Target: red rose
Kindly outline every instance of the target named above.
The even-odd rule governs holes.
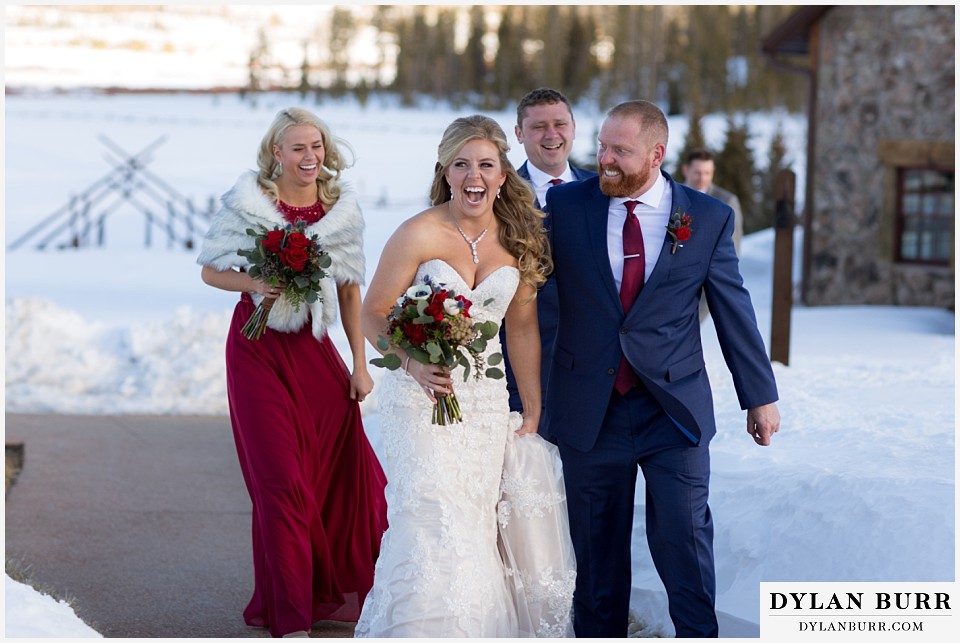
[[[686,227],[681,227],[676,230],[677,239],[680,241],[686,241],[690,239],[691,233],[690,228]]]
[[[299,232],[293,232],[287,236],[287,247],[304,248],[308,248],[311,242],[305,235]]]
[[[281,251],[280,256],[281,261],[287,266],[298,272],[303,270],[309,259],[309,253],[305,248],[288,246]]]
[[[405,323],[403,331],[405,337],[414,345],[421,345],[427,342],[427,335],[422,325],[410,322],[406,324]]]
[[[262,241],[262,245],[265,250],[275,253],[280,252],[284,234],[282,230],[272,230],[267,233],[265,239]]]
[[[443,320],[444,316],[444,310],[442,300],[438,302],[435,298],[433,302],[424,309],[424,314],[431,316],[438,322]]]

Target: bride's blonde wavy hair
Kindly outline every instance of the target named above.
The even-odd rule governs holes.
[[[430,194],[432,205],[440,205],[452,199],[452,190],[444,175],[465,144],[473,140],[484,140],[492,142],[498,149],[500,164],[507,178],[500,190],[500,197],[494,200],[494,212],[499,224],[499,239],[502,246],[518,260],[521,281],[537,289],[545,282],[553,266],[543,225],[544,214],[534,206],[535,196],[529,184],[519,176],[507,157],[509,146],[503,130],[494,119],[481,115],[474,115],[455,119],[445,130],[438,148],[438,158]]]
[[[328,205],[335,203],[340,196],[341,188],[338,182],[342,171],[352,166],[355,157],[352,149],[345,140],[333,136],[327,124],[310,111],[295,106],[279,111],[261,142],[257,157],[258,171],[258,183],[275,201],[279,199],[278,189],[273,180],[279,176],[281,168],[274,155],[273,146],[282,144],[283,138],[289,128],[298,125],[309,125],[314,127],[320,132],[324,148],[324,161],[317,178],[318,195],[321,201]],[[342,153],[341,148],[348,150],[352,156],[348,162]]]

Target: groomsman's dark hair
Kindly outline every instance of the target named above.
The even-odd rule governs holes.
[[[522,127],[522,121],[527,109],[536,105],[562,103],[566,105],[573,121],[573,113],[572,108],[567,98],[559,91],[549,88],[542,87],[533,90],[527,93],[519,102],[517,106],[517,125]]]

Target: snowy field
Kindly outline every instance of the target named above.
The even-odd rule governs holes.
[[[783,424],[770,449],[752,444],[710,320],[703,325],[705,357],[714,388],[719,433],[712,443],[711,507],[714,515],[719,609],[758,628],[760,581],[954,581],[955,316],[940,309],[869,307],[795,308],[789,366],[775,364]],[[222,345],[236,296],[203,285],[193,251],[169,247],[155,228],[152,249],[144,249],[144,218],[136,209],[120,207],[107,221],[104,248],[42,252],[31,249],[42,233],[5,256],[5,400],[7,413],[90,413],[227,414]],[[228,96],[38,96],[6,96],[5,245],[12,243],[111,170],[117,159],[98,138],[103,134],[132,154],[163,138],[150,156],[149,171],[200,206],[227,190],[242,171],[253,167],[257,144],[277,110],[299,102],[296,95],[263,97],[255,107]],[[359,190],[367,225],[365,244],[371,276],[383,243],[401,220],[424,208],[441,131],[452,119],[468,112],[447,109],[405,110],[381,104],[364,107],[349,103],[308,104],[357,150],[357,164],[346,176]],[[638,490],[634,560],[634,609],[644,626],[638,635],[672,635],[662,590],[643,538],[643,487]],[[769,230],[743,239],[741,269],[753,297],[761,332],[769,343],[773,236]],[[758,161],[765,155],[771,133],[781,123],[802,195],[805,129],[802,115],[767,114],[750,117],[751,143]],[[6,580],[6,636],[82,636],[69,629],[32,633],[29,628],[43,620]],[[587,160],[602,114],[581,108],[574,157]],[[683,119],[672,119],[666,166],[673,167],[687,127]],[[362,406],[370,440],[380,448],[376,392]],[[702,121],[709,145],[722,144],[725,118],[712,114]],[[513,113],[490,113],[511,133]],[[346,342],[339,330],[332,335],[346,355]],[[523,148],[516,144],[510,159],[522,162]]]

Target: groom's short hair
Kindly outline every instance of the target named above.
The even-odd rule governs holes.
[[[668,138],[668,123],[663,111],[652,102],[641,100],[633,100],[621,103],[608,110],[607,117],[630,118],[638,121],[641,131],[653,137],[653,142],[660,143],[666,146]]]

